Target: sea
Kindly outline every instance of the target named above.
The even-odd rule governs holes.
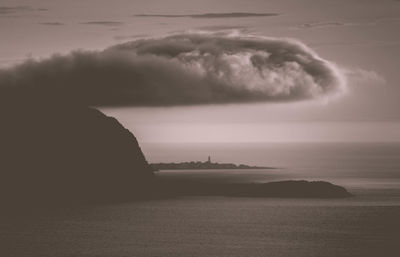
[[[156,172],[158,176],[214,181],[237,182],[264,182],[286,180],[322,180],[343,186],[355,196],[350,198],[338,199],[300,199],[225,197],[180,197],[168,199],[43,209],[39,208],[10,215],[6,213],[0,214],[0,256],[8,257],[85,256],[124,256],[128,257],[167,256],[176,257],[205,256],[225,257],[269,256],[283,257],[400,256],[400,143],[241,143],[161,144],[149,143],[140,145],[149,162],[205,161],[210,156],[212,162],[244,164],[272,167],[268,169],[227,170],[167,170]]]

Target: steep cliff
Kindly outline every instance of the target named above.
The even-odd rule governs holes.
[[[71,106],[53,103],[49,104],[25,101],[4,106],[1,110],[0,143],[0,178],[1,194],[0,199],[13,202],[26,201],[40,201],[63,202],[67,201],[80,202],[138,197],[145,193],[147,186],[153,180],[153,174],[142,152],[134,135],[127,130],[114,118],[108,117],[96,109],[80,106]]]

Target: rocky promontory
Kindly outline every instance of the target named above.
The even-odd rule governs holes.
[[[69,106],[54,102],[50,104],[26,101],[17,103],[10,103],[1,109],[0,144],[1,159],[0,164],[0,200],[15,202],[48,201],[55,203],[61,203],[66,201],[81,202],[137,197],[141,197],[147,189],[146,185],[152,182],[155,177],[144,156],[134,135],[120,124],[116,119],[107,116],[96,109],[82,106]]]

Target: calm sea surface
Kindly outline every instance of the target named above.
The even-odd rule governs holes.
[[[167,144],[160,145],[148,144],[142,147],[150,162],[175,162],[196,160],[205,161],[210,154],[213,162],[228,162],[273,167],[278,169],[260,170],[221,170],[213,171],[209,170],[197,171],[190,170],[186,171],[164,171],[159,174],[163,176],[180,176],[209,179],[222,179],[237,182],[264,182],[289,179],[324,180],[344,186],[350,191],[362,197],[367,196],[374,198],[378,196],[385,196],[393,199],[395,204],[400,204],[400,143],[309,143],[285,144],[273,143],[267,144],[262,143],[258,144]],[[382,201],[390,200],[381,198]]]
[[[201,144],[197,145],[181,144],[148,145],[141,146],[151,162],[205,160],[210,154],[213,161],[239,163],[277,167],[277,169],[249,170],[160,171],[159,176],[240,182],[251,181],[261,182],[288,179],[326,180],[344,186],[357,196],[352,198],[327,200],[299,199],[208,197],[198,197],[140,202],[32,211],[10,215],[7,211],[0,214],[0,256],[203,256],[294,256],[299,257],[322,256],[326,257],[355,256],[400,256],[400,144]]]

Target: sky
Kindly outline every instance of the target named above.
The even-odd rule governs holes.
[[[400,75],[398,71],[400,64],[400,0],[279,0],[275,1],[255,0],[224,0],[200,1],[182,0],[166,1],[92,0],[72,1],[50,0],[0,0],[0,86],[12,83],[24,86],[30,83],[47,84],[60,84],[71,92],[71,101],[80,100],[97,107],[108,115],[113,116],[134,133],[140,142],[166,143],[171,142],[386,142],[400,141]],[[81,86],[81,81],[91,82],[99,86]],[[124,85],[125,80],[136,85]],[[71,67],[67,72],[61,67]],[[50,78],[43,81],[43,74]],[[66,83],[75,83],[72,88]],[[227,53],[221,56],[216,53]]]

